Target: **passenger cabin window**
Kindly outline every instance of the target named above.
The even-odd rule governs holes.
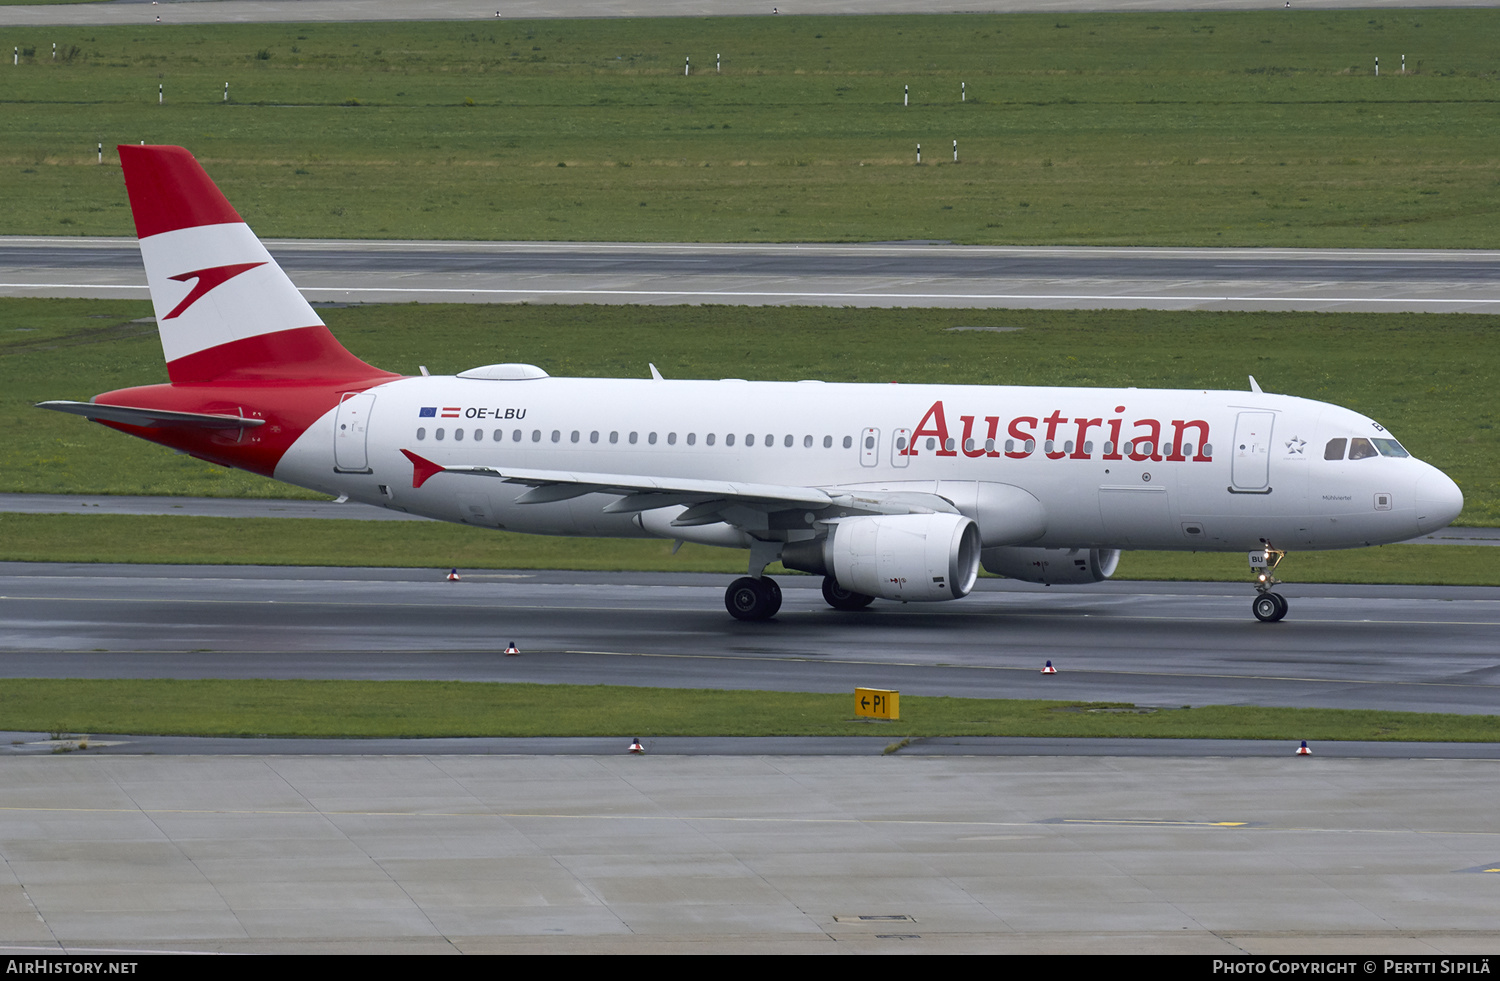
[[[418,441],[423,441],[426,437],[426,432],[425,428],[419,427],[416,432],[416,437]]]
[[[1352,461],[1378,456],[1378,452],[1372,443],[1367,438],[1357,437],[1351,440],[1348,459]]]
[[[846,449],[852,448],[852,436],[845,436],[843,440],[843,448]],[[873,438],[870,443],[873,445]]]
[[[1346,438],[1336,438],[1330,440],[1326,445],[1324,457],[1325,460],[1336,461],[1343,459],[1347,442]]]

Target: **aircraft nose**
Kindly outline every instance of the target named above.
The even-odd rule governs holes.
[[[1453,521],[1462,510],[1464,501],[1462,493],[1457,484],[1445,474],[1433,468],[1418,480],[1416,488],[1417,522],[1420,533],[1425,534],[1443,528]]]

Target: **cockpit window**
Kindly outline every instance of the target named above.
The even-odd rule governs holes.
[[[1395,439],[1374,439],[1373,441],[1381,455],[1389,457],[1403,458],[1411,456]]]
[[[1346,438],[1336,438],[1329,441],[1325,449],[1325,460],[1335,461],[1342,460],[1344,456],[1347,440]]]
[[[1369,439],[1357,437],[1351,440],[1348,459],[1352,461],[1378,456],[1378,452]]]

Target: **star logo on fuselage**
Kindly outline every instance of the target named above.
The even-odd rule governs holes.
[[[1288,452],[1294,455],[1302,455],[1305,441],[1297,437],[1294,437],[1286,441],[1285,445]]]
[[[265,261],[245,263],[229,264],[187,272],[169,277],[172,281],[185,282],[194,278],[196,282],[186,297],[162,319],[174,319],[204,295],[230,279],[258,266],[265,265]]]

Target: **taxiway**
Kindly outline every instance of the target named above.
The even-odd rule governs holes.
[[[1386,312],[1495,312],[1500,309],[1500,251],[1001,247],[908,243],[854,245],[436,242],[267,240],[267,247],[310,302],[474,302],[801,305],[902,307],[1365,311]],[[0,295],[145,298],[149,295],[134,239],[0,237]]]

